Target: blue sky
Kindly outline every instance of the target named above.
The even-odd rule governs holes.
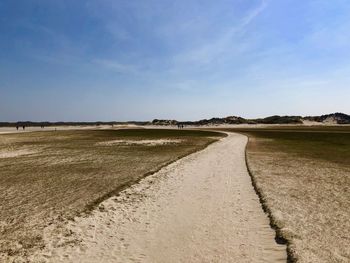
[[[346,0],[264,0],[203,0],[199,1],[183,0],[95,0],[86,1],[74,0],[2,0],[0,4],[0,121],[34,120],[39,121],[150,120],[154,118],[169,118],[187,120],[234,115],[246,117],[260,117],[276,114],[315,115],[339,111],[350,114],[350,1]]]

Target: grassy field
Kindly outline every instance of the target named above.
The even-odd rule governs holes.
[[[229,129],[233,131],[243,133],[249,136],[249,143],[247,147],[247,161],[256,187],[266,208],[271,216],[273,226],[277,228],[280,238],[287,240],[290,260],[300,262],[350,262],[350,153],[350,127],[338,127],[283,127],[248,129]]]
[[[115,194],[123,188],[135,182],[146,175],[179,158],[205,147],[224,135],[215,132],[155,129],[131,129],[127,130],[104,130],[58,131],[36,132],[17,134],[0,134],[0,260],[12,255],[30,253],[31,249],[35,249],[43,245],[42,237],[45,226],[66,218],[72,218],[78,214],[87,212],[98,203],[109,196]],[[151,144],[155,140],[162,143]],[[142,143],[146,139],[148,144]]]

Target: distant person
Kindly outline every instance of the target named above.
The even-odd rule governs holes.
[[[19,128],[17,124],[16,128],[17,132]]]
[[[25,129],[25,125],[24,124],[22,128],[23,128],[24,131]]]

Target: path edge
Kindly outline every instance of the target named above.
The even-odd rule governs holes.
[[[263,210],[268,217],[269,219],[270,226],[275,232],[275,240],[277,244],[282,244],[286,245],[287,259],[287,263],[297,263],[298,261],[292,248],[291,240],[288,239],[283,236],[283,233],[280,227],[278,226],[277,221],[273,213],[270,208],[267,204],[266,198],[264,196],[262,189],[258,187],[257,179],[256,178],[250,166],[248,158],[248,153],[247,149],[250,141],[250,137],[244,134],[240,134],[247,137],[247,142],[245,148],[245,161],[247,170],[251,180],[252,185],[258,197]]]

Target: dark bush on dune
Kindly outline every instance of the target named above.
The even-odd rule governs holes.
[[[254,121],[255,123],[268,124],[302,124],[302,117],[300,116],[281,116],[276,115],[268,117],[261,119],[256,119],[251,121]]]

